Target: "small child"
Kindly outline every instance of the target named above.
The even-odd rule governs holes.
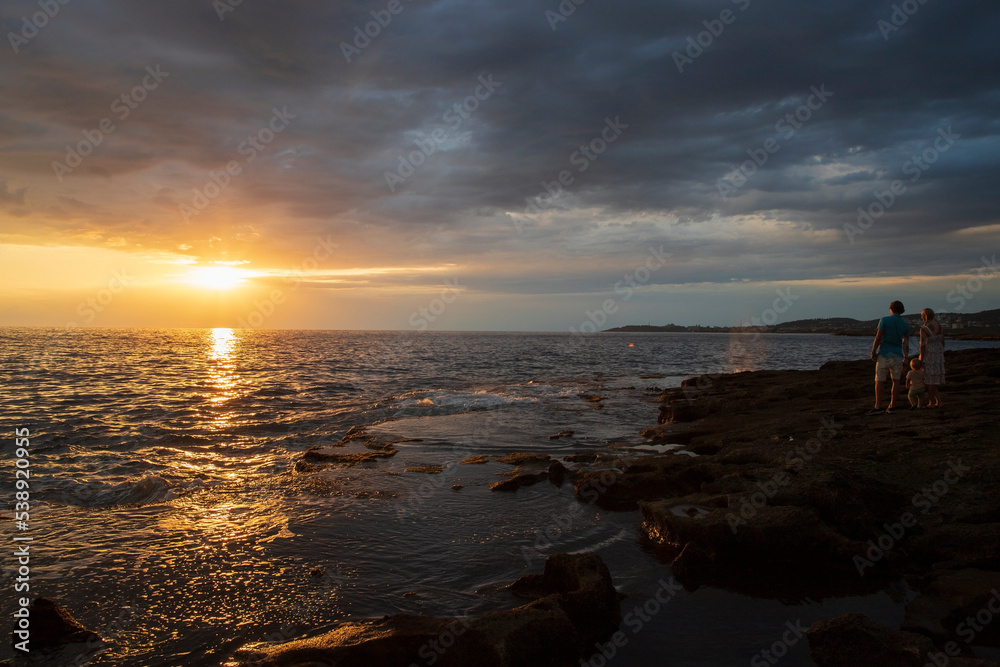
[[[929,405],[929,400],[927,396],[927,390],[925,386],[923,363],[918,358],[914,358],[910,364],[911,370],[907,373],[906,386],[908,389],[908,399],[911,406],[910,409],[915,409],[920,406],[925,402]]]

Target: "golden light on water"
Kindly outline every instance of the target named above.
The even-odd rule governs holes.
[[[213,394],[208,398],[212,404],[218,405],[238,396],[239,377],[236,370],[234,360],[234,351],[237,340],[235,331],[230,328],[215,328],[210,331],[208,357],[209,361],[208,372],[208,382]],[[229,413],[215,415],[213,422],[214,428],[223,428],[228,426],[231,417]]]

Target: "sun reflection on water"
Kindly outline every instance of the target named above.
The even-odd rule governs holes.
[[[215,328],[210,331],[208,342],[210,346],[208,350],[207,381],[210,393],[207,397],[210,405],[216,408],[222,408],[225,403],[239,396],[240,377],[236,370],[235,355],[237,336],[232,328]],[[214,412],[210,420],[210,427],[215,430],[220,430],[230,426],[236,414],[232,411]]]

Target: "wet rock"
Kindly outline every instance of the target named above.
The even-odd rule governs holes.
[[[472,455],[460,462],[460,465],[470,465],[485,464],[489,462],[489,458],[484,455]]]
[[[450,487],[450,489],[454,491],[458,491],[465,487],[461,484],[455,484]]]
[[[90,642],[91,643],[103,641],[98,634],[86,629],[68,612],[50,598],[35,598],[30,607],[31,634],[28,648],[35,649],[40,649],[74,643]]]
[[[548,472],[544,471],[537,473],[530,473],[516,474],[502,481],[491,484],[490,491],[514,492],[524,486],[530,486],[542,481],[548,477]]]
[[[563,430],[558,433],[553,435],[548,436],[548,440],[554,440],[565,437],[572,437],[575,431],[569,430]]]
[[[810,656],[819,667],[923,667],[927,662],[928,653],[934,651],[934,644],[927,638],[913,633],[887,629],[862,614],[853,613],[832,619],[816,622],[806,632],[810,649]]]
[[[342,464],[350,466],[393,456],[398,452],[394,449],[379,451],[371,451],[348,453],[342,453],[329,446],[319,446],[307,450],[296,464],[296,470],[303,472],[309,470],[308,466],[302,466],[303,470],[299,470],[298,463]]]
[[[531,452],[519,452],[513,453],[506,456],[496,459],[498,462],[513,465],[521,465],[533,463],[542,463],[547,464],[551,458],[550,455]]]
[[[403,472],[410,472],[430,474],[437,474],[442,472],[445,468],[443,465],[426,465],[424,466],[416,466],[405,468]]]
[[[583,498],[589,488],[597,491],[596,505],[606,509],[619,510],[635,509],[640,501],[685,496],[700,491],[704,483],[714,480],[716,472],[707,464],[693,464],[690,458],[672,456],[668,457],[646,457],[640,462],[626,465],[622,475],[599,471],[592,471],[580,476],[576,485],[577,496]]]
[[[558,460],[552,460],[549,465],[548,474],[549,481],[556,485],[561,487],[567,476],[570,474],[566,467]]]
[[[783,583],[795,583],[806,590],[828,594],[843,592],[848,587],[864,584],[866,588],[879,585],[874,575],[861,582],[852,559],[855,554],[864,553],[865,544],[848,539],[829,526],[812,509],[789,506],[761,507],[751,519],[738,523],[739,515],[729,509],[712,507],[713,499],[694,496],[687,502],[667,500],[639,504],[644,520],[643,528],[650,539],[668,548],[668,553],[676,554],[670,567],[678,581],[690,588],[705,584],[721,586],[737,591],[759,593],[751,587],[777,577]],[[698,508],[694,515],[685,510],[690,504]],[[776,582],[772,587],[776,598],[780,589]]]
[[[381,667],[407,667],[414,662],[423,663],[426,656],[433,655],[437,656],[436,664],[442,667],[454,667],[479,663],[479,655],[484,658],[481,664],[499,667],[501,663],[488,660],[490,648],[481,634],[469,628],[465,622],[451,619],[404,615],[394,615],[371,621],[345,622],[323,635],[256,650],[242,650],[234,656],[248,667],[301,667],[307,665],[377,665]],[[442,654],[431,648],[432,642],[439,650],[443,639],[451,645]]]
[[[995,623],[976,622],[977,615],[985,609],[990,618],[997,616],[990,608],[1000,611],[1000,572],[972,569],[939,572],[936,577],[922,588],[921,594],[907,605],[902,629],[929,635],[944,640],[953,640],[963,645],[969,641],[977,645],[1000,646],[1000,632]],[[983,629],[979,632],[973,631],[976,624]]]
[[[543,574],[521,578],[510,587],[520,595],[535,598],[531,602],[512,609],[487,613],[475,618],[449,619],[402,615],[388,616],[377,620],[347,622],[322,635],[275,646],[240,650],[236,656],[242,665],[257,667],[300,667],[311,664],[370,665],[381,667],[408,667],[413,664],[434,664],[440,667],[535,667],[576,664],[595,642],[605,640],[621,623],[619,600],[606,565],[593,554],[556,554],[547,559]]]

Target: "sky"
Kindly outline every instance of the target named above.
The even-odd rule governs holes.
[[[528,0],[327,2],[243,0],[5,0],[0,9],[0,326],[37,326],[586,331],[634,323],[730,325],[821,317],[876,318],[897,298],[908,308],[970,313],[1000,307],[996,253],[1000,235],[1000,4],[959,0],[683,1]]]

